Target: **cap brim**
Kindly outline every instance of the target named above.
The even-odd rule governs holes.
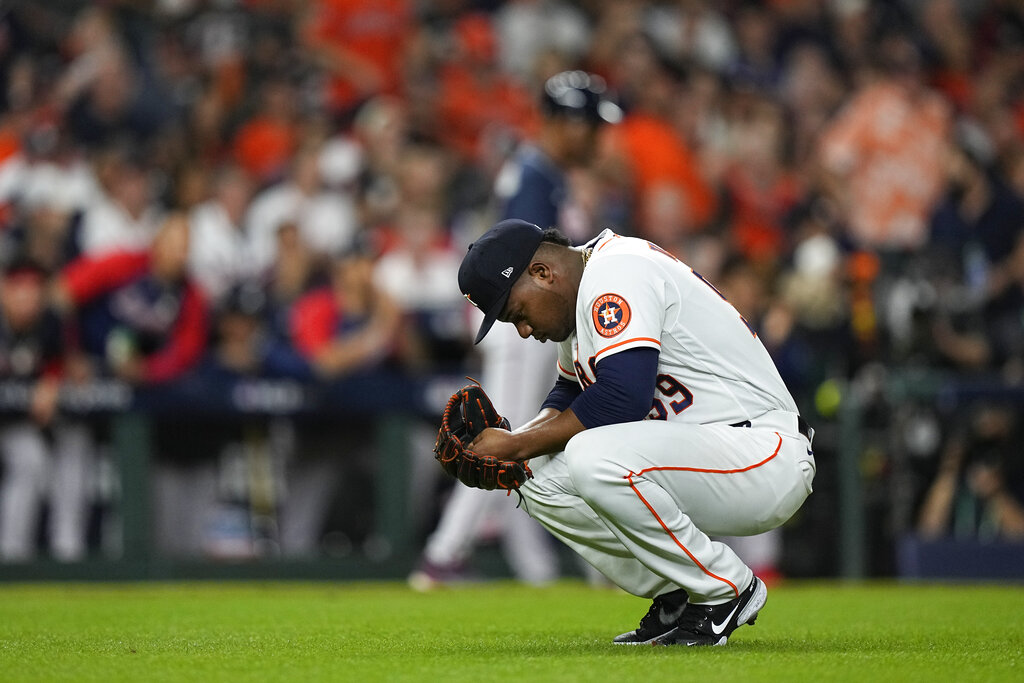
[[[474,344],[479,344],[489,331],[503,310],[510,295],[510,289],[501,295],[495,306],[485,313],[484,319],[479,328],[475,339]]]

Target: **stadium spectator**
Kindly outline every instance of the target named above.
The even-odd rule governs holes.
[[[458,288],[457,275],[462,255],[453,248],[439,209],[426,206],[404,205],[397,217],[395,233],[396,244],[375,263],[373,276],[376,286],[396,303],[403,315],[404,323],[401,345],[401,360],[410,368],[432,370],[461,367],[468,352],[469,321],[466,312],[466,302]]]
[[[118,251],[98,256],[85,255],[72,262],[61,271],[54,290],[54,299],[59,311],[75,311],[81,349],[91,356],[98,370],[133,383],[160,383],[180,377],[199,361],[207,341],[207,303],[198,286],[188,278],[189,230],[187,219],[179,214],[172,214],[164,221],[148,251]]]
[[[214,382],[222,383],[242,378],[285,378],[307,380],[311,378],[310,366],[283,337],[271,333],[268,323],[269,302],[266,291],[256,283],[244,283],[232,287],[217,310],[213,341],[198,370],[199,375]]]
[[[118,33],[116,23],[108,10],[96,6],[82,9],[73,19],[69,29],[61,42],[61,48],[68,62],[53,88],[53,101],[61,111],[65,111],[75,140],[91,147],[103,147],[115,142],[115,138],[130,131],[136,94],[133,67],[125,51],[124,42]],[[141,138],[137,137],[132,141],[138,143]]]
[[[790,118],[790,132],[783,131],[790,139],[791,153],[795,169],[806,183],[813,177],[817,162],[815,158],[818,139],[823,129],[838,109],[846,93],[840,75],[826,49],[816,44],[807,42],[794,47],[788,54],[784,64],[778,91],[778,101],[785,107],[784,114]]]
[[[965,428],[953,434],[944,447],[938,470],[922,504],[916,528],[925,538],[948,537],[990,540],[997,538],[1018,541],[1024,540],[1024,500],[1021,489],[1024,482],[1016,450],[1019,434],[1018,417],[1008,408],[988,405],[974,410]]]
[[[1020,317],[1024,307],[1024,296],[1018,275],[1020,256],[1024,251],[1024,200],[996,175],[978,150],[963,142],[949,147],[947,154],[947,189],[931,214],[929,243],[922,252],[936,293],[932,316],[932,327],[925,334],[933,340],[940,359],[965,370],[1000,368],[1009,361],[1019,362],[1024,355]]]
[[[247,233],[253,249],[253,256],[262,269],[270,268],[276,259],[277,228],[286,223],[294,223],[298,228],[300,238],[313,254],[325,263],[349,247],[358,230],[358,217],[354,198],[350,193],[326,188],[321,169],[323,150],[322,145],[311,145],[290,156],[290,169],[283,181],[266,189],[254,197],[245,219]]]
[[[883,38],[878,47],[879,79],[857,90],[844,108],[823,133],[819,144],[825,186],[848,219],[849,238],[858,246],[879,250],[904,251],[921,247],[927,239],[928,211],[942,189],[942,157],[950,129],[950,108],[943,99],[923,83],[918,48],[906,35],[894,34]]]
[[[579,62],[591,47],[591,29],[584,11],[572,3],[559,0],[511,0],[502,4],[494,14],[493,23],[497,36],[497,47],[502,70],[526,84],[541,83],[553,74]],[[541,67],[547,57],[555,54],[560,67],[546,69]]]
[[[282,78],[274,78],[260,85],[259,106],[255,114],[244,123],[235,135],[233,147],[235,160],[260,187],[281,179],[288,166],[297,144],[297,127],[295,106],[296,92],[289,82]]]
[[[399,309],[373,282],[374,254],[368,246],[358,245],[334,260],[330,275],[330,286],[313,290],[296,301],[290,312],[291,342],[320,379],[336,379],[354,374],[371,372],[392,355],[398,343]],[[281,549],[286,556],[309,555],[316,550],[332,501],[346,474],[352,474],[369,455],[372,446],[365,420],[332,415],[296,421],[294,452],[285,469],[284,484],[287,494],[280,507]]]
[[[483,14],[472,14],[461,18],[456,22],[453,33],[456,50],[440,71],[439,130],[441,141],[469,163],[495,167],[493,159],[500,158],[518,141],[535,134],[538,120],[534,99],[523,85],[500,71],[497,64],[497,46],[490,20]],[[487,145],[497,145],[498,149],[489,149]]]
[[[777,61],[777,31],[778,15],[766,6],[750,3],[740,7],[735,18],[737,50],[733,60],[727,64],[725,72],[729,80],[737,87],[770,93],[776,89],[780,76],[779,65]]]
[[[233,112],[213,88],[207,87],[197,94],[191,107],[184,117],[185,134],[182,143],[189,165],[200,164],[207,166],[216,166],[232,160],[232,152],[231,141],[228,137],[228,118]]]
[[[971,33],[963,12],[954,0],[933,0],[920,6],[918,20],[924,40],[923,51],[927,60],[930,74],[930,80],[957,110],[963,111],[969,108],[972,97],[971,67],[973,46]]]
[[[780,106],[769,99],[755,96],[736,118],[731,135],[734,147],[733,158],[725,170],[723,182],[730,208],[732,248],[750,261],[771,269],[781,261],[789,246],[784,221],[804,195],[804,189],[786,157],[785,143],[784,114]]]
[[[250,24],[253,16],[239,5],[226,3],[206,3],[187,17],[183,31],[190,51],[196,61],[196,67],[208,81],[217,100],[225,106],[234,109],[245,104],[246,82],[246,63]]]
[[[390,97],[377,97],[360,107],[353,123],[353,137],[361,149],[362,166],[359,176],[359,209],[362,225],[367,229],[372,229],[391,220],[397,209],[400,192],[397,179],[401,172],[401,162],[404,151],[409,142],[409,134],[406,108],[401,100]]]
[[[212,197],[194,208],[188,217],[190,232],[189,268],[191,276],[201,285],[208,300],[216,306],[231,288],[260,275],[270,264],[270,257],[258,258],[253,238],[246,230],[245,219],[252,195],[252,182],[248,174],[238,166],[226,165],[216,171],[212,180]]]
[[[37,555],[36,542],[44,505],[48,510],[46,532],[47,545],[53,557],[63,561],[81,560],[86,554],[86,526],[88,519],[90,478],[93,473],[93,448],[88,428],[82,421],[62,415],[58,404],[65,363],[64,333],[60,321],[46,307],[45,292],[46,270],[29,259],[19,259],[5,265],[0,278],[0,381],[17,381],[31,394],[26,414],[0,416],[0,455],[3,467],[0,483],[0,562],[27,561]]]
[[[366,247],[357,246],[335,259],[331,267],[331,286],[312,291],[298,300],[291,311],[291,330],[293,343],[320,376],[330,378],[368,369],[387,358],[395,349],[399,310],[389,296],[380,290],[373,280],[374,259]]]
[[[129,148],[115,148],[103,151],[93,164],[102,190],[92,204],[83,213],[78,235],[79,248],[82,253],[97,256],[118,251],[134,251],[147,249],[160,225],[160,210],[155,200],[149,167]]]
[[[98,192],[95,179],[90,168],[83,162],[74,161],[67,164],[36,160],[32,163],[24,162],[13,190],[17,199],[18,211],[13,212],[10,228],[5,235],[11,253],[21,253],[45,268],[49,272],[54,272],[78,253],[82,208],[90,204]]]
[[[377,95],[393,95],[399,93],[402,85],[404,46],[415,30],[412,9],[406,0],[316,0],[310,6],[304,38],[310,53],[329,75],[328,101],[331,111],[341,117],[350,116],[360,104]]]
[[[729,65],[735,62],[737,51],[735,27],[713,3],[706,0],[685,0],[681,2],[649,5],[645,16],[644,27],[660,50],[675,63],[696,63],[702,67],[718,73],[725,73]]]
[[[646,39],[637,35],[628,39],[624,47],[621,72],[614,79],[616,83],[623,83],[634,99],[621,124],[610,130],[607,152],[625,177],[621,180],[631,188],[634,204],[640,209],[634,217],[635,234],[675,249],[679,241],[705,227],[711,218],[716,202],[714,193],[698,164],[698,158],[674,126],[673,109],[677,101],[675,93],[680,84]],[[672,199],[676,210],[674,221],[656,220],[644,213],[659,205],[658,197]]]

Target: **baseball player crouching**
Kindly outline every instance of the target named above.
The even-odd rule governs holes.
[[[482,339],[496,320],[514,325],[521,337],[558,343],[557,378],[537,417],[516,430],[486,428],[468,446],[474,453],[507,461],[527,462],[533,476],[519,487],[527,512],[622,589],[654,601],[638,628],[613,639],[618,644],[723,645],[739,625],[752,624],[766,601],[766,587],[729,547],[708,536],[758,534],[781,525],[793,515],[811,491],[815,467],[811,444],[813,431],[806,425],[765,348],[747,323],[708,281],[658,246],[606,230],[582,247],[573,247],[560,232],[517,220],[501,221],[470,246],[458,272],[461,292],[486,314],[475,341]]]

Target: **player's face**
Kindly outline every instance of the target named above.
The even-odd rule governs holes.
[[[572,166],[585,166],[589,164],[594,156],[597,145],[597,138],[598,126],[586,121],[566,119],[562,128],[564,147],[568,162]]]
[[[0,283],[0,318],[4,319],[9,326],[16,330],[23,330],[32,326],[43,312],[43,304],[44,282],[41,275],[33,273],[5,276]]]
[[[524,274],[513,287],[504,310],[498,319],[502,322],[513,324],[522,338],[533,337],[542,342],[550,340],[557,342],[563,341],[571,335],[575,327],[574,302],[548,280]]]

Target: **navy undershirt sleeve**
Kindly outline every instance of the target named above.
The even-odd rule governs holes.
[[[578,382],[559,376],[555,384],[542,404],[541,409],[549,408],[554,408],[560,412],[569,407],[576,398],[581,394],[582,390]]]
[[[597,381],[574,399],[570,407],[585,428],[642,420],[651,410],[657,378],[659,351],[653,348],[643,347],[619,352],[600,361],[596,367]]]

